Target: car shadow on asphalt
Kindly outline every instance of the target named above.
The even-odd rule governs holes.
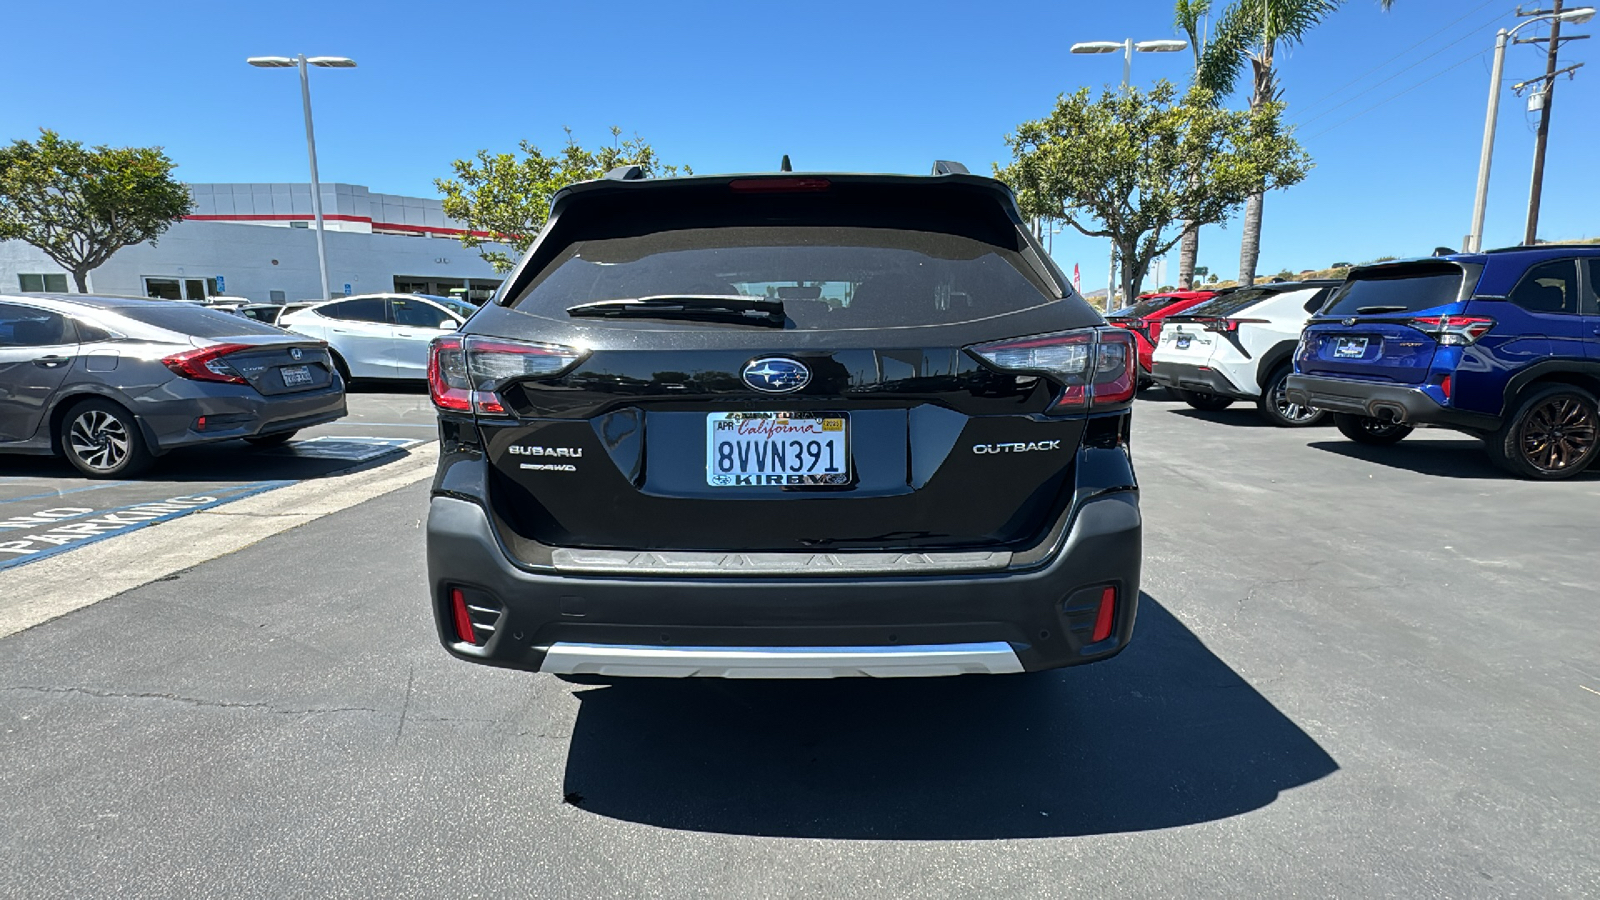
[[[1412,437],[1392,446],[1368,446],[1349,441],[1319,441],[1308,443],[1308,447],[1362,461],[1431,476],[1465,479],[1495,480],[1513,482],[1522,480],[1491,463],[1478,442],[1455,440],[1429,440]],[[1589,481],[1600,479],[1600,472],[1592,468],[1569,479],[1573,481]]]
[[[235,482],[243,484],[282,480],[305,480],[321,478],[396,461],[409,452],[404,448],[361,447],[357,442],[371,439],[359,438],[334,445],[332,439],[315,445],[325,456],[296,455],[296,451],[284,448],[256,448],[239,439],[176,450],[157,459],[153,467],[136,480],[142,483]],[[84,477],[64,459],[54,456],[11,456],[0,459],[0,476],[21,479],[47,478],[80,480]],[[344,455],[336,455],[342,448],[350,451]]]
[[[1033,675],[939,679],[817,681],[621,680],[613,685],[576,690],[581,704],[570,745],[563,789],[568,801],[597,815],[667,828],[729,834],[845,839],[934,840],[1072,836],[1168,828],[1226,818],[1271,804],[1282,791],[1322,779],[1339,766],[1315,741],[1252,687],[1152,598],[1142,595],[1135,640],[1121,656],[1099,664]]]

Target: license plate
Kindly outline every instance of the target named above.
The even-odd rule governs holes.
[[[813,486],[844,485],[849,483],[848,417],[839,413],[728,412],[707,414],[707,484],[713,486]]]
[[[302,365],[298,366],[288,366],[279,368],[284,384],[289,387],[311,384],[313,379],[308,366]]]
[[[1338,358],[1359,358],[1365,355],[1368,344],[1368,339],[1364,337],[1337,337],[1335,343],[1334,356]]]

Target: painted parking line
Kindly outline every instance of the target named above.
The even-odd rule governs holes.
[[[7,508],[0,504],[0,571],[50,557],[126,533],[315,478],[280,478],[237,483],[210,484],[200,487],[195,493],[146,499],[127,504],[128,497],[123,496],[121,505],[98,508],[78,500],[7,516],[3,514]],[[292,472],[292,458],[315,460],[319,470],[326,471],[328,460],[356,465],[400,453],[423,442],[413,438],[352,437],[315,437],[255,453],[254,457],[287,457]],[[103,488],[141,484],[129,481],[104,483],[22,498],[16,500],[53,500],[63,495]],[[172,485],[157,489],[172,490]]]
[[[105,509],[65,506],[35,511],[31,514],[0,519],[0,571],[45,558],[121,534],[295,483],[292,479],[237,485],[200,494],[176,496],[153,502],[143,502]]]
[[[437,429],[437,422],[421,423],[403,423],[356,421],[339,421],[326,424],[330,426],[343,427],[381,427]]]

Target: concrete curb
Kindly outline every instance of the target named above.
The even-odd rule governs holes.
[[[240,550],[268,537],[425,479],[434,474],[439,444],[432,442],[411,448],[405,457],[387,464],[286,486],[136,531],[8,571],[4,577],[4,594],[0,596],[0,639],[215,558]]]

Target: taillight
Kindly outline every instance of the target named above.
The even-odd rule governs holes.
[[[749,178],[732,180],[729,184],[729,188],[736,192],[767,193],[782,193],[823,191],[830,190],[831,182],[823,178],[793,177],[773,177],[771,178]]]
[[[428,383],[432,401],[438,408],[455,411],[470,411],[486,415],[506,415],[507,411],[497,392],[508,383],[518,378],[551,376],[571,366],[585,355],[585,351],[560,345],[513,341],[473,336],[445,335],[434,339],[431,345],[428,372]]]
[[[994,366],[1008,371],[1046,375],[1062,385],[1062,393],[1054,407],[1054,411],[1069,411],[1127,402],[1132,399],[1135,387],[1134,369],[1136,356],[1132,334],[1120,328],[1109,327],[1081,330],[973,346],[971,351]]]
[[[1422,317],[1409,319],[1408,325],[1434,337],[1441,346],[1469,346],[1491,330],[1495,323],[1492,318],[1455,315]]]
[[[1235,333],[1241,324],[1268,324],[1271,320],[1261,319],[1239,318],[1214,318],[1203,321],[1203,328],[1208,331],[1219,333]]]
[[[227,383],[248,384],[247,380],[222,358],[239,350],[251,349],[251,345],[231,343],[209,346],[164,357],[160,362],[179,376],[196,380]]]

